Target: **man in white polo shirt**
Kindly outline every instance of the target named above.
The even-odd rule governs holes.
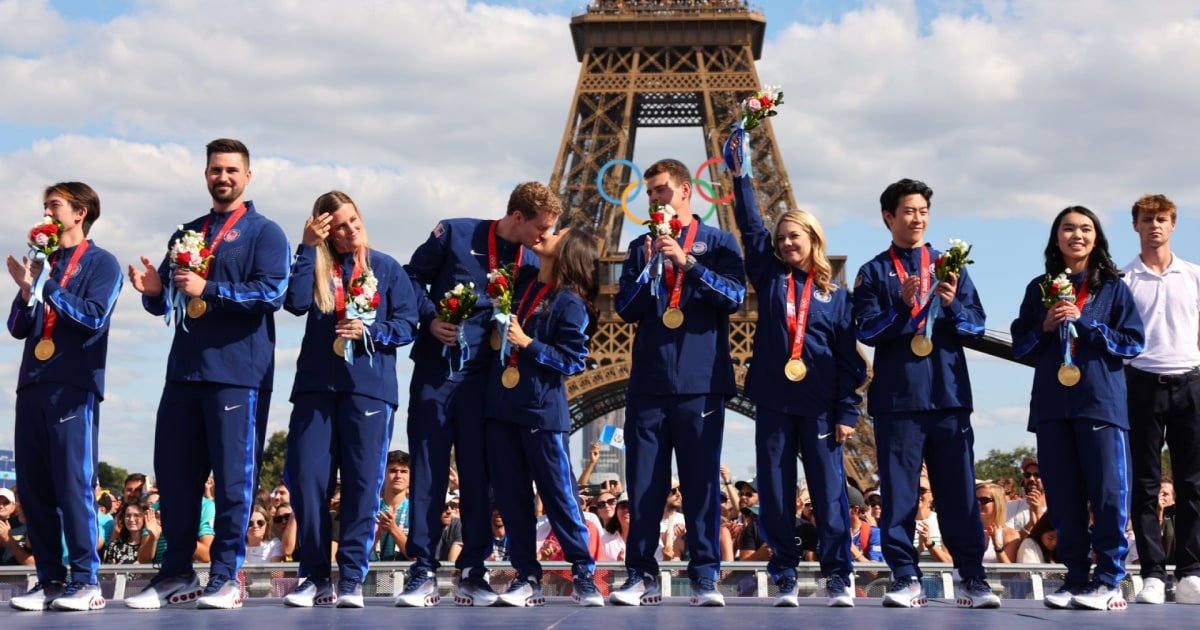
[[[1133,480],[1131,484],[1131,513],[1144,586],[1134,600],[1140,603],[1160,604],[1164,603],[1165,557],[1157,517],[1158,497],[1161,475],[1161,454],[1164,438],[1170,452],[1177,496],[1176,517],[1176,603],[1200,604],[1200,447],[1200,268],[1172,254],[1169,239],[1176,226],[1177,206],[1163,195],[1144,195],[1132,207],[1133,226],[1140,239],[1140,255],[1123,268],[1124,280],[1131,289],[1146,330],[1146,349],[1126,367]]]

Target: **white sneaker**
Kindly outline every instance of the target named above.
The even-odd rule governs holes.
[[[203,592],[199,584],[198,576],[194,573],[189,576],[166,576],[162,574],[156,575],[151,582],[143,591],[124,600],[125,606],[132,609],[158,609],[168,605],[194,605]]]
[[[11,598],[10,605],[12,609],[27,611],[40,611],[50,608],[53,601],[64,593],[65,585],[60,581],[51,581],[44,584],[40,582],[26,594]]]
[[[340,578],[338,585],[338,591],[335,606],[338,608],[363,608],[365,604],[362,592],[362,585],[352,579],[346,578]]]
[[[648,574],[640,574],[633,570],[628,570],[628,577],[625,583],[618,589],[611,592],[609,598],[609,602],[616,605],[636,606],[643,605],[659,605],[662,601],[661,591],[656,578]]]
[[[406,581],[404,591],[395,597],[394,603],[396,607],[427,607],[437,605],[440,600],[440,596],[438,588],[436,574],[432,572],[418,569],[410,569]]]
[[[715,583],[712,579],[702,578],[691,582],[691,590],[690,603],[692,606],[709,607],[725,607],[725,601],[723,594],[716,587]]]
[[[1175,592],[1175,599],[1176,603],[1187,604],[1200,604],[1200,577],[1196,576],[1188,576],[1179,580],[1176,585]]]
[[[241,608],[243,601],[240,580],[222,575],[215,575],[210,577],[209,581],[203,593],[197,600],[197,609],[234,609]]]
[[[826,581],[827,607],[854,607],[853,590],[851,586],[845,578],[837,574],[833,574],[828,577]]]
[[[970,608],[999,608],[1001,604],[1000,598],[992,592],[990,586],[984,578],[975,577],[963,580],[956,592],[956,602],[959,607]]]
[[[469,568],[463,569],[454,594],[454,601],[457,606],[490,606],[496,603],[498,596],[492,589],[489,583],[486,570]]]
[[[920,580],[917,576],[913,575],[894,579],[890,589],[882,599],[882,606],[887,607],[904,607],[911,608],[924,606],[928,603]]]
[[[1065,609],[1071,607],[1071,602],[1075,595],[1082,591],[1083,587],[1068,586],[1064,584],[1059,589],[1052,593],[1045,595],[1043,600],[1044,604],[1047,608],[1058,609]]]
[[[798,607],[798,586],[796,576],[789,574],[784,574],[778,581],[778,592],[774,600],[773,606],[778,607]]]
[[[86,611],[102,609],[106,604],[99,585],[73,581],[68,584],[61,595],[51,602],[50,607],[56,610],[73,611]]]
[[[1076,609],[1109,610],[1124,610],[1128,605],[1121,593],[1119,586],[1110,586],[1094,578],[1089,586],[1071,599],[1071,606]]]
[[[1143,587],[1135,597],[1135,602],[1145,604],[1163,604],[1165,601],[1165,585],[1162,579],[1151,577],[1143,580]]]
[[[333,590],[332,583],[327,579],[309,578],[304,582],[293,589],[284,597],[283,602],[286,606],[299,607],[327,606],[332,605],[337,601],[337,597]]]
[[[544,605],[546,601],[539,580],[532,576],[523,576],[514,581],[509,587],[507,591],[498,597],[498,603],[506,606],[521,607],[531,607]]]

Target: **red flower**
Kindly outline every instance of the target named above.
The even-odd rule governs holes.
[[[185,252],[178,253],[177,260],[178,265],[186,267],[191,267],[191,252]]]
[[[377,291],[373,296],[370,304],[371,308],[378,308],[380,301],[380,295]]]
[[[656,224],[661,224],[664,219],[664,214],[661,212],[653,212],[650,216],[650,221]]]
[[[770,108],[772,106],[772,102],[769,96],[762,96],[759,100],[761,104],[764,109]]]
[[[452,312],[457,312],[459,307],[459,300],[455,297],[448,297],[447,300],[447,305],[448,309]]]
[[[497,281],[488,285],[488,294],[493,297],[497,297],[503,293],[503,287],[501,286],[499,281]]]
[[[207,248],[202,248],[199,252],[200,257],[203,259],[207,259],[212,255],[210,250]]]
[[[505,275],[500,275],[495,279],[495,284],[499,285],[502,288],[507,288],[508,284],[508,279]]]
[[[49,235],[54,235],[60,233],[57,225],[53,223],[44,225],[44,229],[45,233]]]
[[[361,296],[364,292],[364,287],[360,284],[354,284],[351,288],[351,294],[354,296]]]
[[[673,218],[669,223],[669,227],[672,233],[680,233],[683,228],[682,222],[678,218]]]

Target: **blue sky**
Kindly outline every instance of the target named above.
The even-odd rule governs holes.
[[[23,254],[23,235],[40,213],[40,190],[49,183],[77,178],[98,188],[105,211],[92,236],[124,262],[160,255],[173,226],[208,209],[202,177],[204,142],[223,135],[244,139],[255,156],[249,196],[296,241],[313,198],[334,187],[356,198],[377,247],[405,260],[439,217],[499,216],[513,183],[550,177],[578,72],[567,24],[583,0],[312,2],[116,2],[0,0],[0,76],[7,93],[0,105],[0,188],[11,209],[0,218],[0,249]],[[935,189],[928,239],[938,247],[956,237],[976,244],[972,269],[992,330],[1007,330],[1028,280],[1038,272],[1051,218],[1066,205],[1083,204],[1100,213],[1118,263],[1130,261],[1137,247],[1127,208],[1143,192],[1167,193],[1181,206],[1176,251],[1196,261],[1200,129],[1193,121],[1200,104],[1200,10],[1187,0],[1147,3],[1095,0],[1084,13],[1076,4],[1035,0],[884,0],[873,2],[759,0],[769,24],[759,75],[764,82],[784,85],[788,101],[773,124],[798,203],[822,219],[834,254],[847,255],[850,274],[888,244],[876,201],[885,184],[905,176],[923,179]],[[108,394],[102,409],[101,458],[128,468],[150,471],[153,424],[171,331],[141,310],[136,294],[126,286],[112,324]],[[978,454],[1034,443],[1024,429],[1031,372],[989,357],[971,356]],[[634,162],[643,165],[668,154],[695,166],[705,159],[698,130],[642,130]],[[286,428],[292,371],[302,328],[296,319],[281,313],[271,430]],[[752,423],[730,418],[725,457],[738,476],[752,475]],[[0,448],[12,445],[12,390],[0,394]],[[14,383],[20,344],[0,342],[0,375]],[[399,377],[406,384],[412,366],[404,360]],[[405,444],[401,424],[392,444]]]

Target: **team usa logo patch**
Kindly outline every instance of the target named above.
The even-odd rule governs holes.
[[[435,238],[440,238],[444,234],[445,230],[443,223],[439,221],[435,226],[432,233]]]
[[[814,291],[813,295],[816,300],[822,303],[827,303],[831,302],[832,296],[830,292],[824,291],[818,289]]]
[[[708,245],[703,241],[697,241],[692,244],[691,253],[695,255],[702,255],[708,251]]]
[[[226,242],[232,242],[237,240],[240,236],[240,231],[236,228],[231,230],[224,236],[223,240]]]

